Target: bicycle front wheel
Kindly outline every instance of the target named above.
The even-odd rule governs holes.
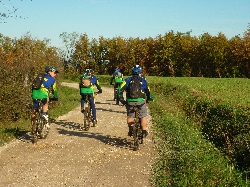
[[[133,131],[134,145],[134,149],[135,151],[138,150],[139,146],[139,133],[138,135],[139,131],[138,133],[138,126],[137,128],[138,124],[135,123],[133,127]]]

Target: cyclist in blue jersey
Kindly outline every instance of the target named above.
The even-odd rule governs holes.
[[[150,89],[146,80],[145,77],[142,77],[142,70],[141,66],[137,65],[132,68],[132,76],[125,79],[118,89],[118,97],[121,103],[125,105],[126,105],[127,113],[127,122],[129,129],[128,136],[132,136],[133,130],[133,126],[135,115],[134,109],[133,108],[134,106],[138,106],[139,112],[139,117],[141,120],[142,132],[144,137],[148,136],[147,127],[147,117],[146,119],[147,113],[146,102],[153,101],[152,96],[150,92]],[[132,80],[134,80],[135,79],[139,79],[140,81],[140,90],[138,96],[138,97],[131,96],[132,94],[130,89],[131,89],[130,85]],[[121,94],[125,91],[126,91],[126,102],[124,99]]]
[[[116,68],[114,73],[113,73],[111,78],[110,81],[110,85],[113,85],[113,79],[114,81],[114,100],[118,99],[117,98],[117,91],[119,86],[120,86],[124,79],[120,69],[118,68]]]
[[[58,101],[58,95],[55,77],[56,77],[57,73],[59,73],[57,69],[55,67],[51,67],[47,66],[45,69],[45,74],[42,81],[42,85],[41,85],[40,89],[32,89],[33,108],[33,112],[32,117],[34,117],[38,109],[38,103],[37,99],[41,99],[43,104],[43,116],[46,121],[46,124],[49,129],[49,121],[48,123],[49,117],[47,113],[49,104],[48,105],[49,97],[49,89],[52,88],[53,96],[54,96],[53,100]]]

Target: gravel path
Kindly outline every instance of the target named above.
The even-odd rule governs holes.
[[[82,122],[83,115],[80,111],[80,102],[78,107],[67,114],[59,117],[51,125],[50,133],[46,139],[39,139],[37,144],[32,144],[30,140],[30,133],[26,134],[10,143],[0,147],[0,187],[37,187],[76,186],[99,187],[99,186],[112,187],[120,187],[137,186],[146,187],[151,186],[151,167],[154,161],[156,154],[152,140],[151,131],[151,119],[149,114],[148,121],[149,136],[144,141],[139,150],[135,151],[131,148],[132,138],[127,136],[126,111],[125,107],[115,105],[115,101],[112,100],[113,96],[113,89],[109,88],[103,88],[103,93],[96,96],[96,101],[97,115],[98,123],[96,127],[91,127],[89,131],[80,131],[79,126]],[[63,83],[64,85],[78,88],[78,85],[73,83]]]

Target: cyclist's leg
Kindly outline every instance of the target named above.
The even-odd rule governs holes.
[[[117,83],[115,83],[114,86],[114,100],[117,99],[117,93],[119,84]]]
[[[92,112],[93,117],[93,121],[94,119],[96,121],[97,120],[96,117],[96,110],[95,106],[94,95],[90,94],[92,95],[89,95],[89,99]]]
[[[145,104],[139,106],[139,117],[141,120],[141,125],[143,132],[143,133],[146,137],[148,135],[147,128],[147,120],[146,115],[147,117],[147,112],[146,103],[143,103]]]
[[[128,134],[128,136],[132,136],[133,132],[133,127],[134,123],[135,113],[133,108],[134,107],[128,104],[127,106],[126,104],[127,114],[127,124],[129,129]]]
[[[81,94],[81,112],[84,113],[84,106],[86,98],[86,95],[85,94]]]
[[[33,99],[33,103],[32,112],[32,118],[34,118],[36,113],[38,110],[38,105],[39,107],[37,99]]]
[[[43,106],[43,115],[47,115],[48,108],[49,104],[48,103],[48,99],[47,98],[43,98],[42,100]]]
[[[42,113],[43,116],[46,121],[46,125],[49,129],[49,117],[47,112],[48,110],[49,105],[48,102],[48,98],[44,98],[42,99],[43,107],[43,115]]]

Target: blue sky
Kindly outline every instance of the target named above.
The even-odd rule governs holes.
[[[221,32],[226,35],[229,39],[236,35],[242,36],[247,29],[250,22],[250,0],[31,0],[3,0],[0,4],[0,12],[5,12],[13,6],[18,9],[15,15],[24,17],[26,19],[19,19],[9,18],[5,20],[8,23],[0,23],[0,33],[6,36],[19,38],[29,32],[33,38],[42,40],[46,38],[51,40],[51,45],[58,47],[62,46],[61,40],[58,36],[64,32],[70,33],[74,32],[81,33],[86,33],[90,39],[102,36],[106,38],[112,38],[117,36],[121,36],[125,38],[133,37],[134,38],[138,37],[143,38],[151,37],[155,38],[158,34],[164,34],[172,30],[175,32],[186,32],[192,30],[191,36],[199,36],[206,32],[214,36]]]

